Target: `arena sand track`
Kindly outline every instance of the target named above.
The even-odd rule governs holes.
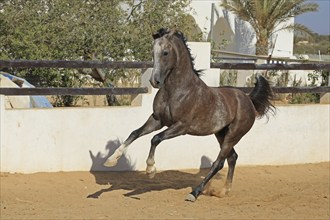
[[[1,219],[329,219],[330,206],[329,201],[330,176],[329,171],[329,163],[282,166],[266,166],[246,167],[238,166],[235,174],[233,189],[228,196],[221,198],[207,194],[216,194],[221,188],[226,173],[226,169],[220,172],[211,183],[207,191],[194,203],[183,201],[187,194],[191,191],[191,186],[197,185],[207,170],[164,171],[157,174],[154,179],[148,179],[143,172],[112,172],[102,173],[78,172],[38,173],[29,175],[1,173]]]

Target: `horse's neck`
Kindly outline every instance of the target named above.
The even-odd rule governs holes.
[[[187,64],[176,67],[170,75],[167,82],[165,86],[168,94],[172,96],[171,94],[187,93],[192,93],[196,92],[197,87],[200,90],[208,88],[206,85],[198,76],[194,71],[193,67],[192,67],[189,59],[189,65]]]
[[[182,40],[177,39],[178,41],[176,51],[177,51],[177,55],[179,58],[175,67],[170,75],[167,84],[169,92],[173,92],[177,93],[179,91],[186,93],[187,92],[192,92],[189,90],[193,90],[197,88],[203,89],[208,87],[206,85],[195,72],[193,65],[191,61],[191,57],[187,48],[181,41]]]

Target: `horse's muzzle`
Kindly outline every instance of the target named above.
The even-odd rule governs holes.
[[[160,88],[160,80],[158,78],[160,77],[155,76],[155,75],[153,72],[152,74],[149,81],[150,81],[150,82],[152,86],[152,87],[156,88]]]
[[[149,80],[153,88],[160,88],[160,82],[155,80],[151,78],[150,80]]]

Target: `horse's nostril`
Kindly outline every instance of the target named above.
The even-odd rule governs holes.
[[[158,88],[160,85],[160,81],[150,78],[152,79],[149,80],[151,84],[154,88]]]

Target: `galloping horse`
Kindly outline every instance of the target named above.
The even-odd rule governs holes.
[[[231,189],[235,166],[238,156],[234,149],[234,147],[239,141],[250,129],[254,123],[256,117],[262,117],[275,110],[275,108],[270,101],[273,95],[272,91],[267,80],[261,76],[256,76],[256,83],[252,92],[248,95],[237,89],[230,87],[217,87],[219,88],[208,87],[199,77],[199,71],[195,70],[192,58],[184,36],[180,31],[171,31],[167,29],[160,29],[157,33],[153,35],[154,40],[153,47],[153,69],[150,82],[153,87],[159,89],[153,103],[153,113],[142,127],[132,132],[129,136],[114,153],[107,160],[104,165],[107,166],[114,166],[130,144],[139,137],[160,129],[166,125],[167,129],[154,136],[151,141],[151,148],[146,162],[147,164],[146,173],[151,178],[155,175],[156,171],[154,157],[155,150],[157,145],[164,140],[187,134],[201,136],[215,134],[221,149],[217,158],[213,164],[210,171],[198,186],[187,196],[186,200],[191,201],[195,201],[200,194],[207,183],[217,172],[223,168],[226,158],[228,163],[228,171],[227,178],[222,193],[227,194]]]

